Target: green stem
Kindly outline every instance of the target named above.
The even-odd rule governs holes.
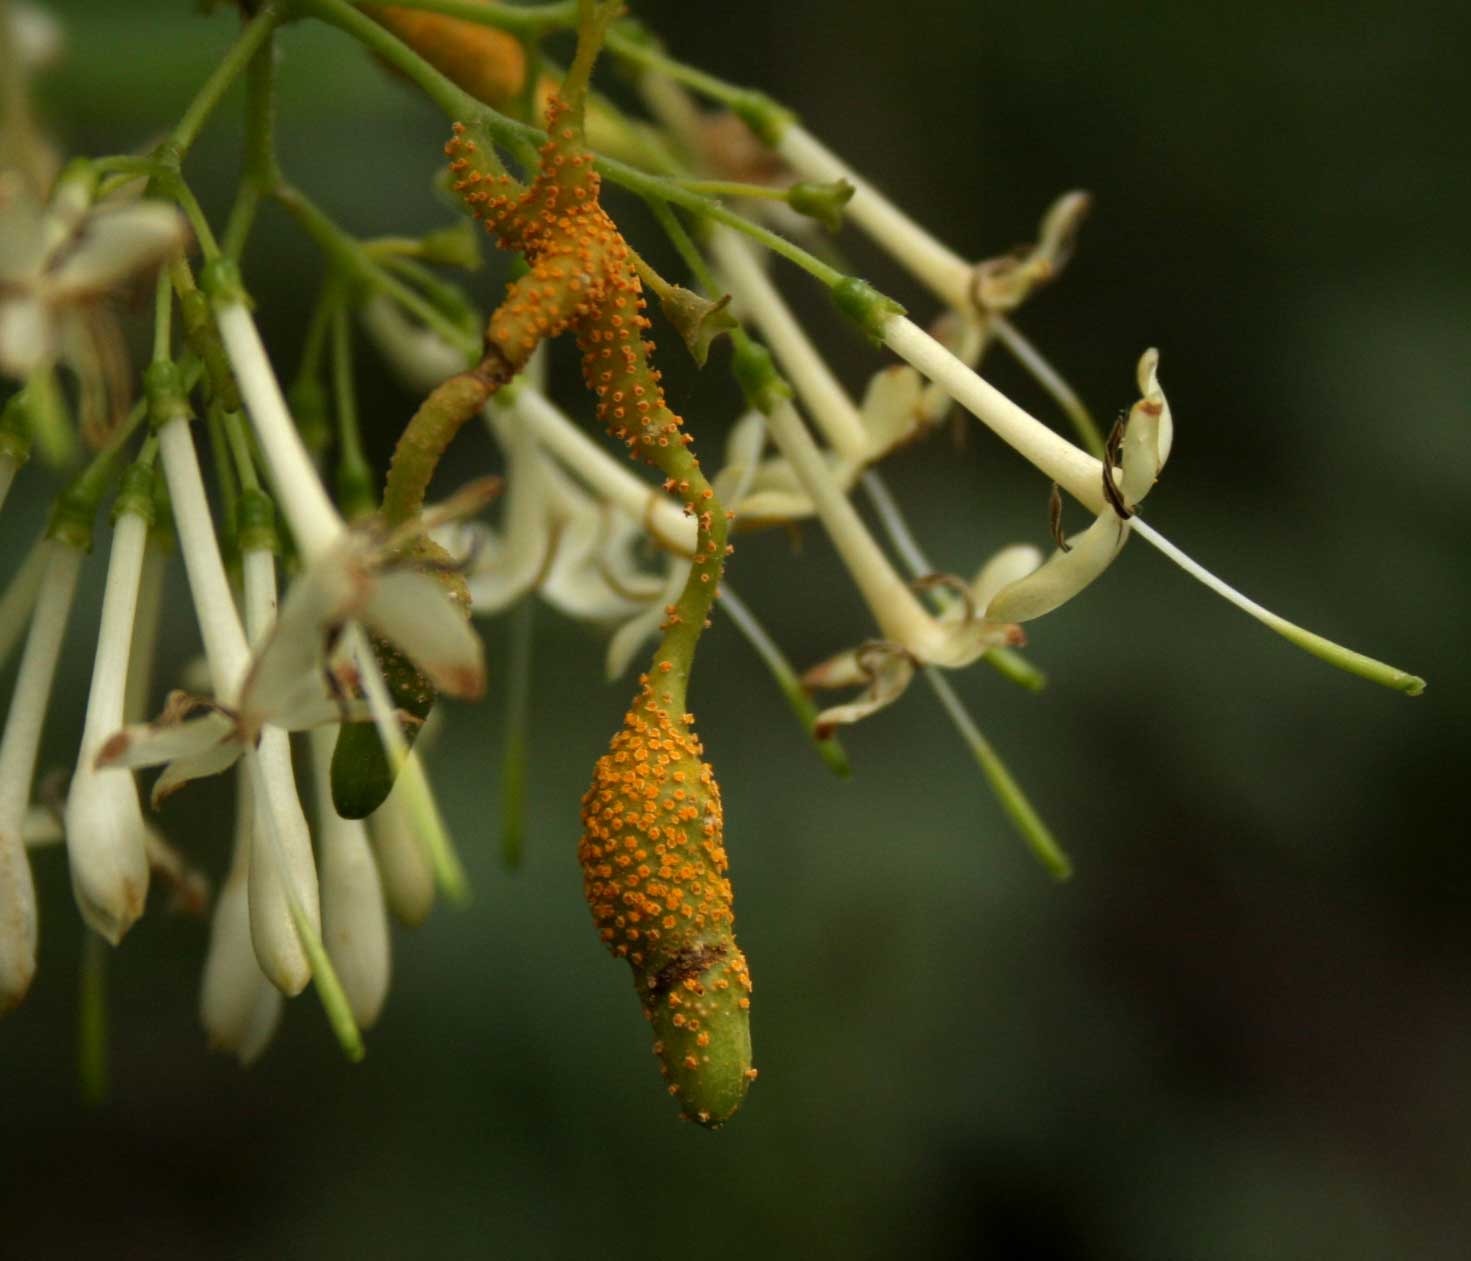
[[[934,667],[925,667],[924,675],[966,742],[1003,809],[1037,859],[1057,880],[1066,880],[1072,875],[1072,864],[994,748],[978,728],[942,673]]]
[[[261,489],[255,466],[255,457],[244,418],[240,412],[222,412],[222,421],[225,438],[234,461],[242,488],[248,492],[259,493]]]
[[[680,178],[672,182],[691,192],[710,197],[739,197],[768,200],[785,201],[788,197],[788,189],[737,181],[726,181],[691,178]]]
[[[338,305],[332,321],[333,379],[333,394],[336,407],[338,446],[336,485],[338,502],[349,521],[371,514],[374,508],[374,475],[362,445],[353,371],[350,317],[345,305]]]
[[[177,169],[212,113],[228,90],[284,18],[277,0],[264,0],[256,14],[245,26],[223,59],[212,73],[156,155],[164,163]]]
[[[269,32],[249,63],[246,81],[246,109],[245,153],[241,183],[227,220],[224,236],[224,249],[229,257],[238,260],[255,220],[261,202],[281,180],[274,147],[275,76],[274,55],[274,32]]]
[[[362,244],[334,222],[301,191],[292,186],[278,185],[272,193],[324,252],[350,278],[371,288],[380,289],[425,324],[441,334],[453,345],[464,345],[466,331],[448,318],[430,302],[394,276],[373,258]]]

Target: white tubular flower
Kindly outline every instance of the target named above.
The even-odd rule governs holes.
[[[1142,396],[1131,409],[1122,440],[1122,470],[1116,475],[1112,468],[1108,474],[1115,488],[1092,525],[1058,551],[1039,569],[1001,588],[984,607],[987,617],[1021,623],[1049,613],[1086,588],[1110,565],[1128,537],[1131,514],[1152,487],[1169,454],[1173,438],[1172,418],[1157,377],[1158,353],[1152,349],[1145,352],[1138,362],[1137,379]]]
[[[256,833],[252,843],[249,882],[251,936],[262,971],[288,997],[299,993],[311,979],[312,967],[293,916],[293,901],[314,932],[320,934],[321,918],[317,875],[310,834],[299,800],[292,767],[289,735],[279,727],[268,726],[261,730],[253,770],[257,782]],[[274,556],[263,548],[243,553],[247,630],[257,643],[272,632],[276,607]]]
[[[35,893],[25,849],[24,830],[32,776],[58,658],[82,560],[82,552],[57,538],[44,543],[45,571],[0,742],[0,1015],[23,1000],[34,975],[38,927]]]
[[[215,275],[206,274],[206,287],[213,289],[216,322],[251,421],[262,448],[276,500],[288,521],[295,541],[309,565],[333,547],[346,528],[319,477],[288,410],[281,388],[239,287],[238,277],[217,268]]]
[[[317,819],[322,867],[323,940],[360,1028],[369,1028],[376,1022],[388,991],[391,969],[390,942],[383,887],[368,842],[368,830],[362,821],[339,818],[332,802],[330,770],[337,727],[321,727],[310,733],[317,790]]]
[[[410,775],[401,773],[383,804],[366,820],[388,908],[399,921],[409,927],[416,927],[427,919],[435,900],[435,883],[433,865],[422,841],[408,800]],[[409,766],[416,766],[418,753],[410,752]]]
[[[263,974],[256,959],[251,937],[248,887],[254,812],[254,797],[249,768],[242,764],[237,775],[234,847],[229,873],[215,903],[200,995],[200,1017],[211,1047],[234,1053],[247,1066],[263,1052],[278,1025],[282,1008],[282,995]]]
[[[90,173],[63,177],[48,205],[42,207],[13,172],[0,175],[0,373],[21,380],[60,357],[66,357],[89,385],[96,376],[95,363],[112,354],[112,347],[95,347],[96,329],[86,317],[88,309],[110,291],[166,259],[182,247],[188,235],[182,216],[171,206],[155,201],[90,205],[93,183]]]
[[[46,569],[47,554],[44,537],[38,539],[31,547],[0,598],[0,667],[8,660],[10,654],[28,627]]]
[[[145,907],[149,881],[144,822],[131,773],[96,768],[96,753],[122,722],[131,644],[149,523],[144,516],[125,510],[116,518],[102,608],[98,640],[79,759],[68,792],[65,816],[68,855],[74,893],[84,921],[100,936],[115,946]]]

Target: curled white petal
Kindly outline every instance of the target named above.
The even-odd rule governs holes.
[[[1005,587],[991,600],[985,614],[988,619],[1019,623],[1028,621],[1052,611],[1079,593],[1104,572],[1121,548],[1128,534],[1128,523],[1117,516],[1110,507],[1105,509],[1089,528],[1070,539],[1070,551],[1057,550],[1043,565],[1028,576]]]
[[[1173,425],[1171,413],[1157,376],[1158,352],[1151,348],[1140,357],[1137,374],[1141,398],[1131,408],[1122,443],[1122,469],[1121,488],[1125,500],[1131,507],[1141,502],[1158,477],[1169,456],[1173,441]]]
[[[864,691],[850,702],[823,710],[815,717],[814,734],[823,739],[835,726],[855,723],[894,703],[909,686],[915,671],[915,661],[900,645],[873,640],[813,668],[805,675],[802,682],[809,687],[830,688],[866,684]]]
[[[1026,577],[1042,565],[1044,558],[1039,548],[1029,544],[1015,544],[999,550],[983,564],[969,585],[972,600],[976,609],[987,610],[996,594],[1003,588]]]

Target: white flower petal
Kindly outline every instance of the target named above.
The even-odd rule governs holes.
[[[294,900],[313,931],[320,933],[319,887],[309,832],[296,791],[287,733],[269,726],[261,734],[258,755],[247,763],[255,799],[248,884],[251,937],[258,964],[272,983],[288,997],[299,993],[311,978],[311,966],[290,910]]]
[[[1121,490],[1127,504],[1133,506],[1142,501],[1167,461],[1173,442],[1173,427],[1171,413],[1157,377],[1158,352],[1150,348],[1140,357],[1137,373],[1142,398],[1131,408],[1122,443],[1122,467]]]
[[[869,458],[877,459],[917,433],[923,425],[922,407],[924,388],[919,374],[907,365],[891,365],[874,374],[870,380],[858,412],[869,439]]]
[[[371,629],[400,648],[444,694],[474,700],[483,695],[485,686],[483,643],[438,578],[426,573],[405,570],[383,574],[377,579],[376,588],[361,611],[361,618]]]
[[[232,728],[229,737],[199,751],[170,760],[155,782],[150,795],[150,807],[156,811],[176,792],[192,781],[224,772],[234,765],[242,755],[243,747]]]
[[[0,299],[0,375],[23,381],[40,365],[54,354],[57,340],[57,331],[49,307],[25,292]]]
[[[914,675],[915,664],[911,656],[900,646],[882,641],[873,641],[846,652],[808,671],[802,680],[807,687],[838,687],[866,683],[866,689],[850,702],[823,710],[815,717],[814,734],[819,739],[825,738],[835,726],[855,723],[891,704],[906,690]]]
[[[1032,574],[1004,588],[993,598],[985,612],[986,618],[1019,623],[1028,621],[1052,611],[1083,590],[1105,570],[1119,552],[1128,533],[1128,525],[1115,514],[1111,507],[1106,508],[1088,529],[1070,539],[1071,551],[1059,550]]]
[[[252,1062],[263,1050],[280,1014],[281,996],[260,971],[252,944],[248,900],[248,877],[253,810],[252,796],[243,771],[238,780],[235,848],[230,872],[215,902],[200,997],[200,1016],[211,1046],[235,1053],[243,1063]]]
[[[78,234],[59,259],[54,260],[46,278],[45,291],[51,302],[70,302],[104,292],[140,271],[156,265],[183,247],[188,235],[182,215],[171,206],[159,201],[140,201],[136,203],[100,206],[83,219]]]
[[[152,722],[125,727],[104,742],[95,759],[96,768],[116,767],[135,768],[162,764],[211,752],[224,742],[236,743],[238,749],[236,721],[207,700],[176,690],[170,694],[159,717]]]
[[[359,1026],[369,1029],[376,1021],[388,991],[391,968],[388,924],[383,891],[377,868],[369,848],[367,830],[361,820],[343,820],[333,812],[319,819],[322,866],[323,940]],[[326,761],[330,765],[330,744]]]
[[[1015,544],[999,550],[982,565],[969,585],[974,608],[985,611],[994,597],[1002,588],[1020,580],[1038,569],[1043,563],[1044,558],[1041,550],[1030,544]]]
[[[85,924],[115,946],[145,908],[151,871],[146,852],[145,827],[132,774],[121,770],[98,770],[86,764],[85,757],[74,775],[68,792],[65,815],[66,844],[74,895]]]
[[[6,1013],[24,998],[34,976],[38,931],[37,910],[34,886],[24,844],[20,833],[0,830],[0,1015]]]

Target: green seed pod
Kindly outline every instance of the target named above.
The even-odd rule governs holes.
[[[597,764],[592,785],[581,803],[584,833],[579,849],[586,898],[606,946],[632,966],[644,1013],[655,1029],[654,1049],[684,1117],[710,1127],[722,1125],[738,1109],[756,1072],[751,1066],[749,1015],[751,984],[746,959],[735,942],[719,789],[686,715],[673,715],[647,679],[607,753]]]

